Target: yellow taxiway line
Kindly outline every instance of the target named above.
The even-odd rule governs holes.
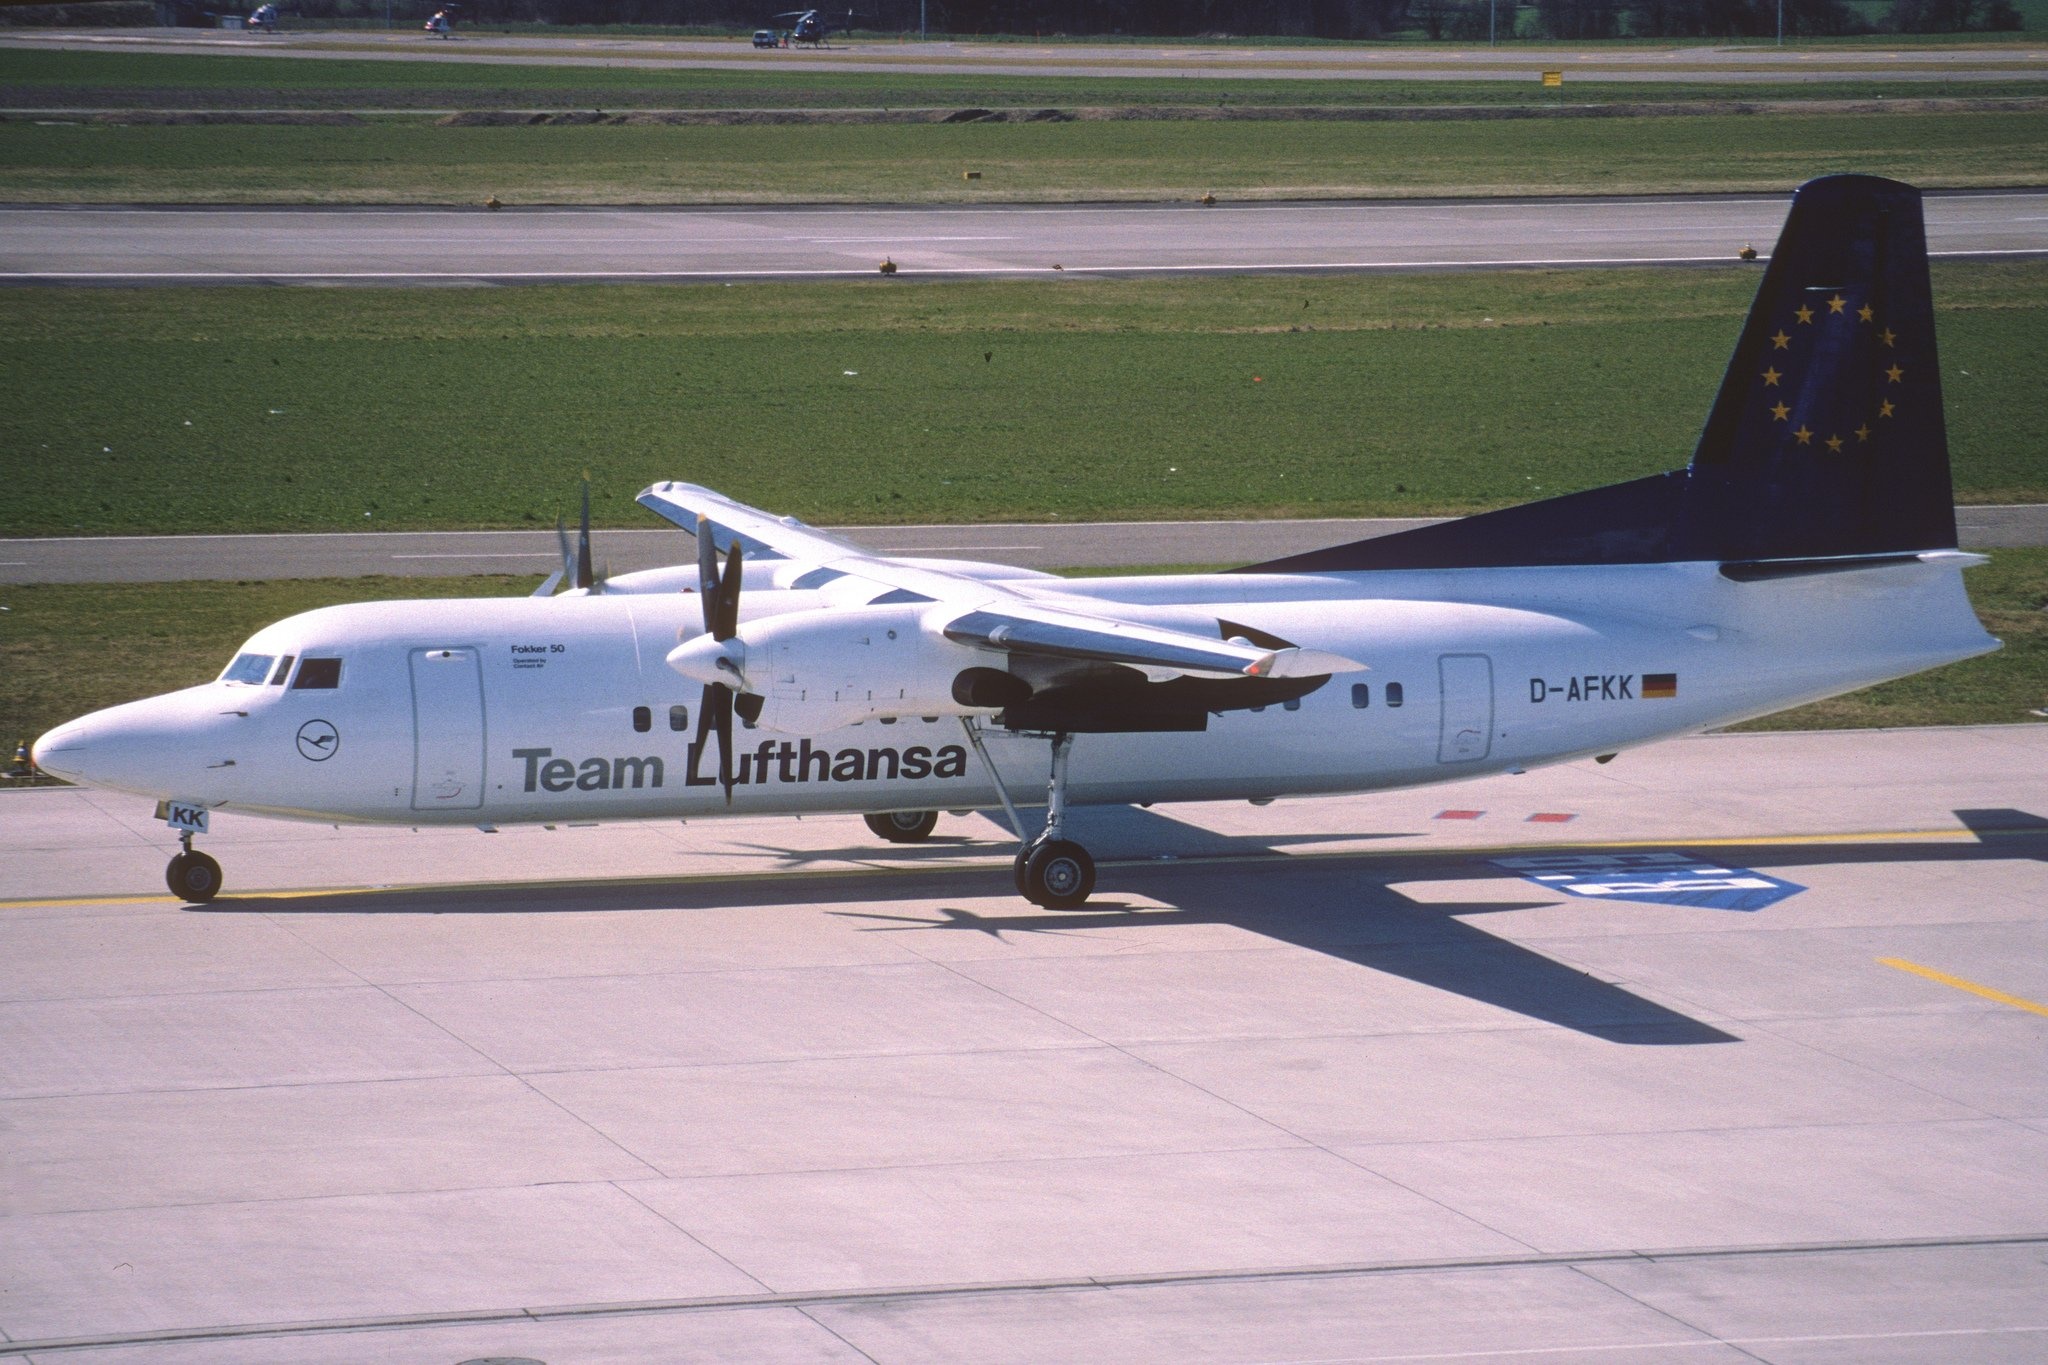
[[[1900,958],[1879,958],[1880,964],[1923,977],[1941,984],[2044,1017],[2048,1017],[2048,1006]]]
[[[1101,860],[1100,867],[1214,866],[1285,860],[1306,862],[1339,858],[1403,862],[1481,859],[1528,854],[1595,853],[1614,850],[1826,846],[1884,843],[1983,843],[1983,835],[1968,829],[1918,830],[1591,841],[1574,843],[1533,842],[1490,845],[1430,845],[1390,848],[1369,846],[1297,853],[1267,852],[1181,857],[1167,862],[1144,856]],[[518,881],[446,882],[400,882],[319,887],[251,889],[238,892],[231,900],[289,900],[358,895],[592,887],[803,879],[852,875],[929,875],[986,871],[995,866],[999,848],[986,853],[921,864],[879,864],[853,859],[836,866],[586,878],[540,878]],[[76,908],[172,901],[166,893],[55,898],[0,898],[0,911],[15,908]]]

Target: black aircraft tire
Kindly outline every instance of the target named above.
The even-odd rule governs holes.
[[[166,884],[173,895],[188,903],[205,904],[215,899],[223,884],[222,871],[217,861],[203,853],[192,851],[175,855],[166,868]]]
[[[1024,894],[1031,902],[1050,909],[1073,909],[1085,904],[1095,885],[1096,875],[1092,858],[1082,846],[1069,840],[1055,839],[1036,844],[1027,854],[1023,868]]]
[[[933,833],[938,818],[936,811],[904,811],[879,814],[867,814],[863,818],[868,828],[878,837],[888,842],[905,844],[923,842]]]

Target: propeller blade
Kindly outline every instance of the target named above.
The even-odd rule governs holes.
[[[574,586],[586,590],[592,587],[594,579],[591,554],[590,527],[589,479],[586,472],[581,489],[581,506]]]
[[[715,609],[709,625],[714,639],[721,642],[731,639],[736,635],[739,599],[742,583],[742,547],[736,538],[729,551],[724,573],[717,579]]]
[[[700,516],[697,522],[696,534],[700,597],[705,632],[715,634],[715,605],[718,593],[719,577],[716,546],[708,519]]]
[[[575,586],[575,562],[563,522],[558,515],[556,526],[558,544],[563,568],[555,577],[559,581],[568,583],[571,587]]]
[[[703,700],[719,743],[719,780],[724,792],[727,805],[731,804],[734,784],[732,723],[734,694],[732,689],[722,684],[714,684],[706,688]]]

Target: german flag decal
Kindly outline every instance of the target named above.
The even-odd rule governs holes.
[[[1641,685],[1641,696],[1645,699],[1669,699],[1677,697],[1677,675],[1673,673],[1643,674]]]

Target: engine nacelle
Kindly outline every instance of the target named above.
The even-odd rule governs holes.
[[[854,609],[832,608],[789,613],[748,625],[742,632],[746,689],[765,698],[759,726],[778,732],[812,734],[871,718],[941,715],[985,715],[995,707],[965,705],[954,697],[954,679],[966,669],[1004,667],[1005,657],[949,640],[921,623],[929,602]]]

